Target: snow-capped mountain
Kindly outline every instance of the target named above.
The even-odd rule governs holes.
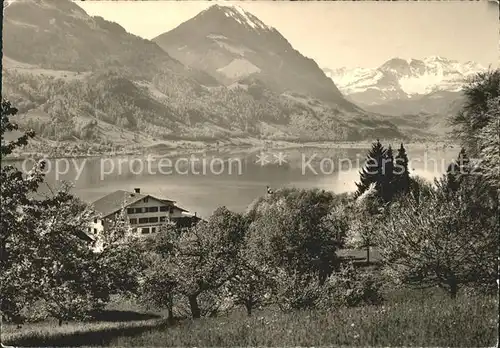
[[[4,31],[2,77],[2,96],[12,101],[18,110],[20,129],[33,128],[42,139],[113,143],[122,145],[155,143],[162,140],[201,139],[291,139],[303,141],[322,140],[370,140],[377,137],[404,139],[410,132],[402,133],[397,126],[385,117],[364,111],[347,100],[314,61],[298,53],[280,33],[250,14],[235,7],[213,6],[156,40],[163,46],[129,33],[118,24],[97,16],[92,18],[75,2],[68,0],[39,0],[35,1],[16,1],[5,9],[3,24]],[[175,57],[170,56],[165,50],[173,52]]]
[[[254,29],[270,31],[277,30],[272,27],[265,24],[252,14],[244,10],[239,6],[224,6],[223,10],[226,17],[232,18],[239,23],[250,27]]]
[[[480,65],[473,62],[462,63],[437,56],[432,56],[421,60],[394,58],[375,69],[365,68],[356,68],[350,69],[342,68],[333,70],[324,68],[325,73],[330,77],[344,94],[357,103],[365,105],[379,105],[393,100],[412,99],[438,92],[460,92],[466,78],[486,69]]]
[[[354,110],[358,108],[345,99],[332,80],[328,78],[314,60],[305,57],[291,46],[289,42],[274,28],[264,23],[255,16],[238,6],[224,6],[216,4],[170,31],[160,35],[153,40],[170,55],[187,66],[204,71],[215,77],[218,81],[228,86],[250,77],[261,80],[268,87],[276,92],[293,91],[305,94],[321,100]]]

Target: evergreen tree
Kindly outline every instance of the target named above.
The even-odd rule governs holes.
[[[457,160],[457,163],[459,167],[459,172],[457,173],[461,175],[465,174],[469,174],[470,172],[470,167],[471,163],[469,158],[464,147],[463,147],[459,153]]]
[[[402,143],[395,158],[393,176],[393,189],[395,193],[400,193],[404,194],[409,192],[410,188],[410,179],[408,167],[408,162],[409,162],[405,147]]]
[[[456,161],[454,161],[448,166],[446,175],[447,181],[447,189],[453,192],[457,191],[465,175],[469,174],[471,170],[470,165],[470,161],[468,156],[464,148],[462,148],[458,156]]]
[[[391,146],[389,145],[384,158],[383,163],[383,172],[381,192],[381,198],[386,202],[391,201],[396,191],[393,183],[394,173],[394,161],[393,152]]]
[[[372,148],[367,155],[364,167],[360,170],[360,182],[356,183],[357,189],[356,193],[356,197],[361,196],[369,188],[371,184],[375,183],[377,192],[381,193],[382,189],[384,177],[384,170],[383,166],[386,155],[386,150],[377,138],[377,142],[372,145]]]

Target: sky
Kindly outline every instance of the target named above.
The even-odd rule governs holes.
[[[487,1],[472,1],[364,2],[344,2],[314,1],[300,2],[278,1],[217,1],[226,5],[236,4],[256,16],[265,23],[274,27],[302,54],[315,60],[321,68],[359,67],[374,68],[395,57],[421,59],[428,56],[440,56],[462,62],[474,61],[486,67],[490,66],[494,68],[499,66],[499,16],[498,3]],[[215,3],[206,1],[152,1],[94,1],[76,2],[90,15],[97,15],[121,25],[129,32],[147,39],[151,39],[174,28]]]

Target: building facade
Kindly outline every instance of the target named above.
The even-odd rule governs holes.
[[[88,232],[93,235],[97,235],[106,231],[112,223],[123,211],[125,219],[130,225],[132,232],[142,235],[147,235],[158,232],[160,226],[166,222],[171,221],[184,226],[188,226],[200,220],[196,215],[192,215],[186,210],[177,206],[173,201],[139,193],[141,189],[137,188],[132,192],[121,190],[116,191],[105,196],[93,203],[94,208],[100,215],[100,217],[91,222],[88,228]]]

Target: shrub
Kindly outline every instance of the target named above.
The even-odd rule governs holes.
[[[260,199],[251,206],[246,215],[252,220],[249,231],[255,235],[253,242],[260,252],[259,257],[271,268],[285,270],[290,274],[295,274],[299,277],[314,277],[322,283],[338,265],[339,261],[336,255],[337,250],[341,244],[347,228],[347,218],[342,210],[335,209],[340,202],[332,193],[321,190],[282,189]]]
[[[490,288],[495,286],[497,266],[499,231],[498,210],[498,200],[495,194],[484,181],[481,176],[471,174],[461,176],[458,186],[454,184],[450,187],[449,177],[445,176],[436,182],[437,187],[429,196],[411,197],[401,200],[390,208],[390,213],[386,224],[381,225],[377,235],[377,242],[388,273],[395,279],[403,283],[421,286],[439,286],[444,289],[454,298],[461,286],[467,285]]]
[[[324,295],[320,297],[319,307],[326,309],[330,307],[352,307],[364,305],[380,304],[383,300],[381,289],[382,284],[375,276],[368,272],[355,268],[351,263],[342,267],[340,271],[333,274],[329,279],[325,285]]]
[[[280,287],[277,296],[278,304],[282,310],[290,310],[321,309],[326,310],[334,308],[351,307],[370,304],[369,305],[382,303],[383,299],[381,292],[381,282],[376,279],[372,274],[355,268],[352,263],[341,267],[339,271],[333,273],[322,286],[303,277],[296,277],[292,279],[282,277],[280,280]]]

